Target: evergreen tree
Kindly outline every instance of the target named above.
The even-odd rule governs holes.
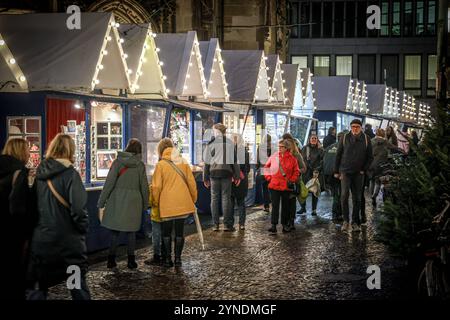
[[[440,104],[437,108],[437,116],[429,128],[424,129],[424,138],[417,148],[410,140],[410,145],[416,155],[410,157],[396,169],[398,174],[393,186],[394,200],[386,201],[377,218],[377,229],[378,239],[386,244],[395,253],[407,258],[413,257],[417,252],[418,237],[417,232],[430,227],[432,219],[443,208],[443,202],[439,197],[444,193],[450,194],[450,164],[449,160],[450,138],[449,106]]]

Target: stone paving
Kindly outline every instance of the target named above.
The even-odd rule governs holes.
[[[183,267],[178,270],[174,268],[168,269],[146,265],[142,262],[152,256],[151,247],[137,250],[138,269],[133,271],[127,269],[125,260],[119,261],[118,270],[110,271],[106,268],[106,263],[93,264],[88,275],[88,283],[93,299],[352,299],[386,299],[405,298],[409,296],[404,287],[402,273],[403,263],[390,256],[384,246],[374,240],[374,231],[371,222],[371,205],[367,204],[369,223],[360,233],[347,234],[340,231],[330,220],[331,198],[325,194],[319,200],[318,217],[304,216],[297,216],[295,232],[283,234],[279,225],[277,235],[271,235],[266,231],[270,226],[270,215],[260,210],[248,215],[245,231],[227,232],[214,232],[210,229],[204,230],[206,249],[202,250],[198,236],[194,234],[187,237],[183,257]],[[367,290],[366,280],[369,276],[366,272],[368,265],[378,265],[381,269],[381,290]],[[50,289],[49,299],[70,299],[70,295],[63,285]]]

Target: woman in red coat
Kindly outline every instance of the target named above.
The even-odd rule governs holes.
[[[289,232],[290,212],[290,195],[291,191],[288,187],[288,181],[294,183],[297,181],[300,173],[297,160],[290,152],[290,141],[285,139],[280,141],[278,145],[279,151],[271,156],[264,167],[264,175],[269,183],[268,187],[271,193],[272,201],[272,226],[268,231],[275,234],[277,231],[276,227],[278,223],[280,207],[280,201],[281,203],[281,222],[283,226],[283,232]]]

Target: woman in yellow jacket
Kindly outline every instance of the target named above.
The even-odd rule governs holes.
[[[171,254],[172,241],[171,236],[173,227],[175,230],[175,267],[181,266],[181,255],[184,244],[184,226],[185,218],[195,212],[195,203],[197,200],[197,189],[195,180],[190,167],[186,160],[182,158],[174,147],[173,142],[168,138],[163,138],[158,145],[158,151],[160,160],[157,164],[152,178],[151,189],[153,206],[157,208],[162,222],[162,230],[163,244],[165,248],[164,267],[172,267],[173,265]]]

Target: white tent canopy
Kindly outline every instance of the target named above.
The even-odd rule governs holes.
[[[218,39],[213,37],[210,41],[200,41],[200,49],[207,89],[209,93],[208,98],[211,101],[229,101],[228,84],[226,80],[222,57]]]
[[[317,108],[317,104],[316,102],[317,98],[317,94],[315,89],[315,85],[313,79],[313,75],[309,68],[301,68],[302,95],[303,97],[303,109],[302,114],[305,115],[312,116],[314,112]]]
[[[354,91],[353,80],[348,76],[315,77],[312,78],[317,92],[316,94],[317,98],[317,107],[319,111],[351,111],[351,108],[354,101],[353,97]]]
[[[222,50],[222,56],[224,60],[224,67],[231,101],[238,102],[249,102],[253,103],[259,101],[268,102],[270,97],[269,86],[267,76],[267,71],[263,51],[259,50]]]
[[[157,35],[152,32],[150,23],[144,24],[124,24],[119,27],[119,31],[124,52],[128,67],[129,67],[131,86],[134,90],[134,96],[141,98],[150,98],[154,97],[161,98],[167,98],[166,89],[161,68],[154,38]]]
[[[170,96],[187,97],[192,96],[196,97],[207,98],[207,90],[199,45],[195,31],[189,31],[188,33],[180,34],[157,34],[155,39],[156,45],[159,50],[158,54],[163,73],[165,80],[166,91]]]
[[[301,71],[298,64],[282,64],[281,69],[283,72],[283,80],[285,80],[284,87],[286,90],[285,95],[286,99],[285,104],[292,106],[295,111],[296,106],[299,110],[302,106],[302,104],[298,105],[295,105],[294,102],[302,100],[301,83]]]
[[[416,102],[414,97],[410,95],[405,92],[399,92],[399,107],[398,109],[399,115],[398,115],[401,120],[409,122],[414,122],[418,120],[418,114],[416,106]]]
[[[285,91],[284,85],[285,81],[283,78],[283,71],[281,68],[282,63],[278,55],[274,54],[275,55],[269,55],[265,57],[267,70],[268,79],[271,97],[268,99],[276,102],[285,104]]]
[[[127,68],[117,30],[118,25],[111,13],[98,13],[81,13],[81,20],[82,26],[80,30],[71,30],[66,27],[67,13],[8,15],[2,15],[0,21],[0,33],[12,56],[8,58],[8,50],[2,49],[1,51],[6,63],[0,63],[0,81],[9,80],[11,72],[14,76],[20,75],[15,63],[19,66],[28,85],[20,87],[4,86],[3,91],[44,90],[72,90],[89,92],[95,89],[130,89],[130,83]]]
[[[417,102],[419,103],[418,112],[418,117],[417,121],[418,125],[424,125],[422,126],[429,125],[431,121],[430,116],[431,112],[430,107],[429,105],[423,102]]]
[[[384,115],[385,106],[387,106],[390,100],[386,96],[386,90],[388,89],[386,85],[382,84],[368,84],[367,87],[367,101],[368,105],[369,113],[375,115]]]

